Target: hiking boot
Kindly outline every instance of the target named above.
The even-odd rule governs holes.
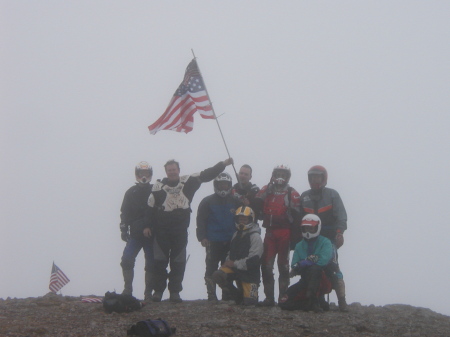
[[[218,301],[218,299],[216,295],[214,294],[208,294],[208,301]]]
[[[319,302],[320,306],[324,311],[328,311],[330,310],[330,306],[328,302],[326,300],[324,295],[323,295],[319,297]]]
[[[275,306],[275,302],[274,299],[266,298],[265,297],[264,301],[258,303],[258,306],[268,307],[272,307]]]
[[[170,293],[170,299],[169,297],[170,302],[177,303],[181,303],[183,301],[180,296],[179,293]]]
[[[317,313],[323,312],[323,311],[319,303],[319,300],[316,298],[312,298],[310,299],[309,310],[314,312]]]
[[[347,305],[345,297],[340,297],[342,298],[338,298],[338,306],[340,311],[342,312],[346,312],[350,311],[348,309],[348,305]]]
[[[153,302],[161,302],[163,294],[164,293],[155,291],[153,294],[152,299]]]

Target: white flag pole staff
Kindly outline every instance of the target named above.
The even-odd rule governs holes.
[[[220,125],[218,121],[218,118],[215,113],[214,108],[209,95],[206,85],[205,81],[201,73],[200,68],[197,62],[197,65],[200,75],[203,80],[203,83],[205,87],[205,91],[209,101],[213,115],[218,127],[229,158],[231,158],[231,156],[224,138]],[[232,166],[238,182],[240,188],[242,189],[243,187],[239,179],[239,177],[235,168],[234,164],[233,162]],[[193,49],[191,49],[194,59],[197,60],[197,59],[194,53]]]

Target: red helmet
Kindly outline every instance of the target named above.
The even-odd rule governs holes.
[[[316,166],[311,167],[308,172],[308,179],[311,189],[316,190],[317,190],[321,189],[326,186],[328,176],[327,171],[324,167],[319,165],[314,165]],[[312,182],[311,175],[320,175],[322,176],[322,180],[320,183]]]

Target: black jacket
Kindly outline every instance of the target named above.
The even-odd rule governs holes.
[[[127,190],[124,197],[121,208],[121,223],[125,225],[130,228],[130,235],[133,237],[140,237],[143,235],[144,221],[146,213],[149,208],[148,203],[148,199],[152,189],[153,185],[149,184],[141,185],[137,183]]]

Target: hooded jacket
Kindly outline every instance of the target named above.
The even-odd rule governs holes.
[[[231,241],[229,254],[227,259],[234,261],[234,265],[233,269],[238,274],[238,278],[243,282],[259,284],[260,282],[260,273],[261,257],[263,253],[263,245],[261,237],[261,229],[257,223],[253,223],[251,227],[247,230],[241,231],[236,231]]]

